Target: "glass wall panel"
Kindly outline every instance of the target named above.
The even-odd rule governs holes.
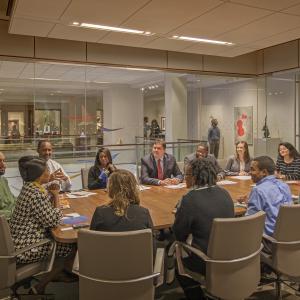
[[[261,118],[259,124],[262,139],[261,143],[265,143],[265,153],[275,159],[277,158],[278,152],[278,144],[281,142],[288,142],[296,146],[296,121],[298,115],[296,112],[296,83],[295,78],[296,74],[295,71],[276,73],[270,76],[265,77],[265,92],[266,96],[265,117],[261,113]]]

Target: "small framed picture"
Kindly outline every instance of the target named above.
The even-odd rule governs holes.
[[[161,130],[166,130],[166,126],[165,128],[166,124],[166,117],[161,117]]]

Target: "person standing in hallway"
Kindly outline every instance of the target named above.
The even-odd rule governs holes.
[[[211,126],[208,131],[208,140],[210,147],[210,154],[214,154],[215,158],[218,159],[219,150],[220,138],[220,130],[218,127],[218,123],[217,119],[212,119],[211,122]]]

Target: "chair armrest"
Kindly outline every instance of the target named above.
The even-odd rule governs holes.
[[[178,245],[182,246],[184,248],[189,250],[195,254],[206,262],[215,263],[224,263],[222,264],[231,263],[245,261],[259,254],[263,248],[263,245],[261,244],[259,249],[253,253],[245,257],[243,257],[231,260],[215,260],[210,258],[200,250],[184,243],[179,242]]]
[[[164,278],[164,257],[165,249],[163,248],[157,248],[155,260],[153,273],[155,274],[159,274],[158,278],[155,278],[154,282],[155,286],[159,286],[163,284]]]
[[[191,251],[193,253],[199,257],[206,262],[207,261],[209,261],[209,257],[203,252],[201,250],[187,244],[180,242],[178,242],[178,244],[187,250]]]
[[[300,245],[300,241],[292,241],[286,242],[282,241],[278,241],[272,237],[265,234],[263,234],[263,239],[265,239],[273,244],[277,244],[281,245],[279,244],[286,245]]]
[[[14,253],[14,257],[27,251],[33,248],[41,246],[45,244],[50,243],[53,241],[49,239],[44,239],[40,241],[39,242],[25,247],[17,250]]]
[[[263,235],[263,239],[264,239],[272,243],[277,243],[277,241],[272,237],[268,235],[264,234]]]

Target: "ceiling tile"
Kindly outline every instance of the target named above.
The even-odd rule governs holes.
[[[251,43],[251,47],[255,47],[260,49],[287,42],[293,40],[298,39],[300,36],[300,28],[298,28],[296,29],[275,35],[269,38],[264,39],[252,42]]]
[[[9,33],[16,34],[26,35],[37,36],[46,37],[49,32],[53,26],[53,23],[41,21],[30,20],[28,19],[15,18],[10,22]]]
[[[172,32],[172,34],[192,36],[201,37],[206,37],[210,38],[234,29],[270,14],[270,11],[254,8],[243,6],[238,4],[226,3],[217,8],[188,23],[184,25]]]
[[[239,3],[242,4],[254,7],[263,8],[275,11],[278,11],[286,8],[296,4],[300,3],[300,1],[298,0],[232,0],[231,2]]]
[[[260,20],[244,26],[236,30],[217,36],[217,39],[221,40],[230,41],[237,44],[248,44],[254,41],[261,39],[267,38],[273,35],[293,29],[300,26],[300,17],[288,15],[280,13],[276,13],[264,18]]]
[[[127,20],[123,25],[127,27],[134,28],[138,28],[145,31],[149,31],[157,33],[165,34],[174,29],[221,4],[223,2],[219,0],[188,0],[184,1],[180,0],[153,0],[139,11]]]
[[[176,39],[163,38],[159,38],[143,46],[145,47],[155,49],[169,50],[172,51],[179,51],[191,45],[192,44],[191,42],[175,40]]]
[[[234,47],[228,50],[223,51],[216,54],[217,56],[230,57],[234,57],[248,53],[258,50],[253,48],[247,47]]]
[[[107,31],[106,33],[107,35],[103,38],[99,39],[98,42],[110,44],[138,47],[156,38],[154,37],[156,36],[147,36],[131,34],[123,33],[111,32],[107,34]]]
[[[292,7],[284,10],[282,12],[296,15],[300,15],[300,4],[297,5]]]
[[[150,0],[100,0],[84,0],[86,1],[78,0],[73,0],[61,18],[62,21],[67,22],[71,22],[75,21],[93,23],[105,25],[118,26],[128,18],[132,14],[141,7],[146,4]]]
[[[18,0],[14,9],[12,19],[16,16],[28,17],[37,18],[41,18],[49,20],[58,20],[61,15],[64,11],[70,2],[70,0],[50,0],[52,1],[44,0]]]
[[[55,26],[48,35],[48,37],[71,40],[85,41],[90,42],[97,42],[101,37],[106,35],[108,33],[104,31],[82,28],[72,26],[68,26],[61,24],[56,24]]]
[[[185,49],[184,48],[184,52],[200,54],[214,55],[222,51],[222,49],[226,49],[230,46],[218,45],[209,44],[199,43],[194,43],[194,45]]]

